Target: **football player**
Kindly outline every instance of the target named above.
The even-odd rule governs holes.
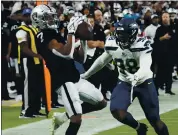
[[[144,112],[146,117],[155,130],[158,135],[168,135],[168,129],[164,122],[160,121],[159,110],[159,105],[155,87],[152,78],[152,73],[150,67],[152,62],[151,57],[152,48],[150,46],[150,42],[145,38],[140,38],[136,35],[138,35],[138,25],[133,19],[129,18],[125,18],[120,21],[118,26],[115,32],[115,36],[111,36],[106,42],[105,47],[105,52],[96,60],[88,71],[81,75],[81,77],[86,79],[98,71],[113,59],[117,64],[119,72],[119,81],[112,94],[111,99],[110,109],[112,114],[114,118],[123,123],[135,129],[138,135],[146,135],[147,129],[148,128],[146,125],[135,120],[131,114],[127,110],[130,105],[135,97],[137,97]]]
[[[55,9],[46,5],[39,5],[33,9],[31,16],[32,24],[40,29],[40,31],[37,35],[38,43],[38,48],[39,52],[42,56],[46,62],[46,66],[47,66],[50,72],[51,76],[51,81],[53,88],[51,89],[56,89],[56,92],[61,95],[67,113],[60,114],[53,116],[53,127],[52,134],[54,134],[54,130],[58,128],[62,123],[70,119],[70,123],[65,135],[76,135],[80,127],[81,123],[81,115],[85,113],[93,111],[100,110],[106,107],[106,102],[103,97],[100,91],[94,87],[94,85],[83,79],[80,79],[80,75],[74,64],[74,60],[81,61],[79,62],[84,62],[86,58],[86,40],[91,40],[91,32],[90,25],[84,21],[83,17],[72,17],[67,27],[68,31],[68,36],[67,43],[65,43],[64,38],[62,38],[60,34],[56,30],[58,22]],[[74,33],[78,33],[79,37],[82,37],[80,46],[78,50],[74,50],[73,40],[75,40]],[[85,30],[84,32],[85,34],[81,36],[81,30]],[[84,102],[81,104],[80,98]],[[79,30],[80,32],[75,32]]]

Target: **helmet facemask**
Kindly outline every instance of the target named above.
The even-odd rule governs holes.
[[[117,42],[122,49],[128,49],[132,46],[130,45],[133,44],[136,39],[136,37],[138,33],[138,29],[129,30],[129,29],[124,30],[124,28],[120,27],[119,27],[116,29],[116,33],[115,34]]]
[[[53,29],[57,29],[59,25],[59,20],[56,13],[51,12],[47,13],[47,12],[43,14],[43,22],[47,29],[48,28]]]

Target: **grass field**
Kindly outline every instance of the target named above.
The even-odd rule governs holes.
[[[170,135],[178,135],[178,109],[176,109],[174,110],[161,115],[161,119],[166,123],[169,129]],[[127,126],[120,126],[120,127],[105,131],[102,132],[95,135],[136,135],[136,131],[131,128]],[[148,122],[148,121],[144,119],[144,120],[139,121],[147,124],[149,128],[148,131],[148,135],[156,135],[156,132],[155,134],[154,130]]]
[[[30,123],[38,121],[45,119],[47,118],[40,118],[24,119],[20,119],[18,118],[20,113],[20,107],[2,107],[2,130],[10,128],[19,126],[21,125]],[[60,111],[60,112],[64,111],[63,107],[62,109],[56,109],[51,111],[49,115],[49,118],[51,118],[53,112],[56,111]],[[41,112],[44,113],[44,111]]]
[[[47,118],[43,118],[27,119],[20,119],[18,118],[19,114],[20,107],[2,107],[2,130],[18,126],[29,123],[31,123],[45,119]],[[161,115],[162,120],[168,125],[170,133],[170,135],[178,135],[178,109],[176,109]],[[110,130],[104,131],[100,133],[96,134],[97,135],[136,135],[136,132],[132,129],[127,126],[121,126]],[[149,130],[148,135],[156,135],[153,129],[147,121],[148,120],[142,120],[140,121],[145,123],[149,126]],[[51,114],[50,112],[50,118],[51,116],[53,111],[64,111],[64,109],[54,109],[56,110],[52,110]]]

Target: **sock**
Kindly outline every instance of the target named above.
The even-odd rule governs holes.
[[[65,135],[77,135],[78,131],[80,127],[81,123],[73,123],[71,121]]]
[[[161,129],[155,128],[156,133],[159,135],[169,135],[169,132],[167,126],[166,127],[165,123]]]
[[[140,124],[139,123],[139,122],[135,120],[131,114],[127,112],[127,114],[124,119],[119,122],[121,122],[135,129],[138,129]]]

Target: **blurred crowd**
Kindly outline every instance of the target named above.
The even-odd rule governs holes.
[[[57,10],[57,14],[59,19],[59,31],[64,38],[67,39],[67,30],[66,28],[70,18],[72,15],[79,16],[86,15],[90,24],[92,25],[93,29],[94,36],[93,41],[88,42],[88,50],[87,55],[88,55],[86,63],[83,65],[76,63],[77,68],[82,72],[88,69],[92,64],[104,51],[104,45],[106,38],[114,33],[114,29],[122,18],[134,18],[137,22],[140,29],[139,36],[146,36],[152,43],[153,51],[152,56],[153,62],[151,67],[154,74],[155,84],[159,95],[159,89],[161,93],[163,92],[172,95],[176,94],[172,90],[172,83],[177,80],[178,66],[178,2],[174,1],[157,1],[153,2],[145,1],[144,2],[140,1],[93,1],[70,2],[48,1],[46,4],[53,7]],[[32,9],[39,3],[32,1],[24,1],[20,2],[10,1],[2,1],[1,4],[1,25],[2,23],[1,31],[2,29],[1,38],[2,40],[1,45],[2,51],[1,55],[2,61],[2,100],[7,100],[13,98],[17,100],[22,100],[23,86],[20,86],[19,82],[21,82],[19,79],[20,74],[17,72],[15,64],[14,56],[11,52],[8,40],[13,30],[20,26],[21,24],[24,9]],[[112,66],[108,65],[95,75],[88,80],[98,87],[102,87],[102,92],[105,96],[106,99],[109,99],[110,94],[117,81],[118,72],[111,70]],[[54,100],[53,99],[52,107],[56,108],[61,105],[57,101],[57,93]],[[112,83],[109,83],[108,80],[111,80]],[[56,95],[53,92],[52,95]]]

